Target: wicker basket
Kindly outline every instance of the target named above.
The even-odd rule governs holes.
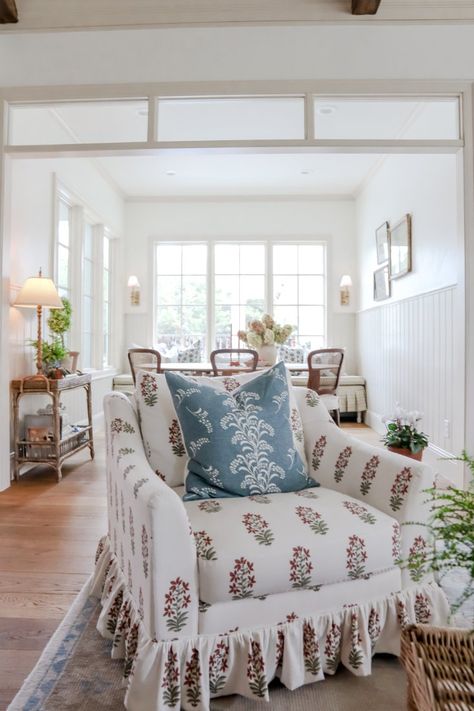
[[[433,627],[426,625],[410,625],[403,630],[401,642],[401,661],[406,671],[408,679],[408,711],[474,711],[474,633],[466,630]]]

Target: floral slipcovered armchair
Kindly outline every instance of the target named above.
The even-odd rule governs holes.
[[[313,476],[322,486],[296,492],[183,502],[186,451],[164,376],[141,372],[137,377],[136,406],[120,393],[109,394],[105,400],[109,529],[99,545],[91,593],[102,598],[102,611],[97,627],[103,636],[113,640],[112,658],[124,658],[125,706],[133,711],[169,709],[209,709],[211,698],[234,693],[268,701],[268,685],[275,676],[289,689],[323,679],[341,664],[357,675],[369,675],[373,653],[399,653],[400,630],[409,622],[443,624],[447,616],[447,603],[441,590],[424,570],[425,530],[422,525],[402,526],[406,522],[427,520],[424,490],[432,484],[434,474],[428,467],[348,437],[333,422],[315,392],[299,387],[291,392],[291,422],[295,438]],[[247,376],[212,379],[214,386],[231,391]],[[398,560],[412,558],[411,568],[401,570]]]

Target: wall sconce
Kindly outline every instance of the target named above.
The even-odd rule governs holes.
[[[352,287],[352,280],[350,275],[343,275],[340,282],[340,302],[341,306],[348,306],[350,303],[350,287]]]
[[[138,279],[135,275],[131,275],[128,279],[127,285],[130,290],[130,302],[131,306],[140,306],[140,284]]]

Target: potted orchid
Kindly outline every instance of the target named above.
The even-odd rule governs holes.
[[[250,347],[256,350],[259,354],[259,362],[266,365],[273,365],[276,361],[277,353],[276,344],[283,345],[295,328],[289,324],[281,325],[276,323],[271,315],[264,313],[261,319],[255,319],[250,322],[246,331],[242,330],[238,331],[238,338]]]
[[[422,459],[423,451],[428,445],[428,438],[425,433],[418,431],[417,424],[422,418],[422,413],[416,411],[405,411],[397,402],[394,415],[382,417],[382,421],[387,425],[387,432],[382,440],[389,450],[412,458],[419,461]]]

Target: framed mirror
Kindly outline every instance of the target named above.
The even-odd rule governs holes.
[[[411,226],[412,222],[410,214],[406,214],[404,218],[391,228],[389,239],[390,269],[390,279],[396,279],[410,272],[412,267],[411,260]]]

